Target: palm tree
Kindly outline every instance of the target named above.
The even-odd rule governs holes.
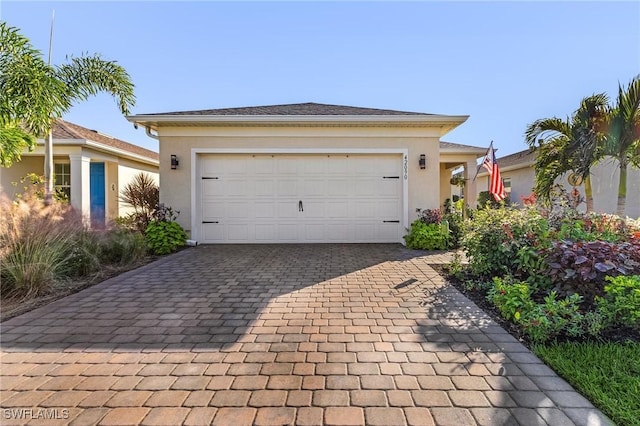
[[[0,160],[7,158],[9,162],[19,160],[21,151],[26,146],[32,149],[35,144],[34,137],[45,137],[45,203],[51,203],[53,188],[52,171],[53,167],[52,148],[52,128],[54,121],[68,112],[75,103],[102,92],[110,93],[115,99],[122,114],[129,114],[129,108],[135,105],[134,86],[126,70],[114,61],[103,60],[99,55],[72,57],[69,63],[58,66],[49,65],[44,60],[40,51],[34,49],[27,38],[21,35],[16,28],[8,27],[5,22],[0,22],[0,68],[2,72],[0,76],[0,145],[2,153]]]
[[[606,110],[608,99],[605,94],[596,94],[582,99],[580,106],[571,117],[564,120],[555,117],[537,120],[526,128],[525,139],[530,147],[537,151],[536,162],[534,166],[536,174],[535,192],[540,198],[548,200],[554,183],[557,178],[568,172],[572,172],[584,182],[587,211],[593,211],[593,196],[590,177],[590,169],[602,156],[602,142],[604,137],[600,124],[606,116]]]
[[[604,153],[618,160],[620,170],[619,177],[617,205],[617,214],[622,217],[625,213],[627,185],[627,170],[629,164],[640,167],[640,75],[634,78],[625,89],[620,85],[615,106],[609,109],[604,126],[606,130]]]

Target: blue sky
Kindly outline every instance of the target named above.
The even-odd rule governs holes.
[[[66,56],[97,52],[107,59],[115,59],[128,70],[136,86],[137,102],[133,114],[303,102],[315,102],[432,113],[471,116],[467,122],[443,138],[448,141],[486,147],[492,139],[500,157],[526,148],[523,137],[526,126],[538,118],[556,116],[565,117],[574,111],[583,97],[602,91],[615,98],[619,81],[625,85],[640,72],[640,2],[363,2],[175,2],[153,1],[129,2],[93,2],[85,1],[41,2],[0,0],[1,19],[20,29],[38,49],[47,52],[51,14],[55,10],[53,63],[63,63]],[[102,95],[76,105],[65,119],[157,151],[157,143],[121,117],[111,97]]]

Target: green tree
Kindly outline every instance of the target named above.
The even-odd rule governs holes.
[[[618,161],[620,170],[619,177],[617,205],[617,214],[621,216],[625,215],[627,187],[627,170],[629,165],[640,167],[640,75],[634,78],[626,88],[620,85],[615,105],[609,109],[604,126],[606,130],[605,136],[604,154],[613,157]]]
[[[580,106],[573,115],[565,120],[556,117],[537,120],[528,126],[525,133],[525,139],[528,145],[537,152],[534,168],[536,174],[534,191],[540,198],[549,200],[551,191],[556,179],[566,173],[573,172],[584,182],[587,210],[593,211],[593,196],[590,175],[590,168],[602,158],[604,137],[602,124],[606,118],[608,99],[605,94],[596,94],[582,99]]]
[[[71,57],[67,64],[56,66],[48,64],[44,59],[41,52],[33,48],[28,39],[20,34],[18,29],[8,26],[6,22],[0,22],[0,161],[3,167],[20,160],[20,154],[25,147],[33,149],[39,137],[45,138],[45,202],[50,204],[53,191],[52,171],[53,167],[52,148],[52,127],[56,119],[61,118],[77,102],[102,92],[110,93],[115,99],[122,114],[129,114],[129,108],[135,105],[134,86],[126,70],[116,62],[102,59],[99,54]]]

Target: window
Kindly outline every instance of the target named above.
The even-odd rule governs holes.
[[[70,194],[71,196],[70,187],[70,163],[55,163],[54,166],[54,186],[56,195],[70,201]]]
[[[512,194],[511,193],[511,178],[503,178],[503,181],[505,192],[508,195]]]

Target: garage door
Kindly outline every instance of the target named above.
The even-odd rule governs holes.
[[[282,155],[260,154],[253,155],[211,154],[199,156],[198,182],[199,186],[200,238],[203,243],[251,243],[400,242],[402,235],[402,155]]]

